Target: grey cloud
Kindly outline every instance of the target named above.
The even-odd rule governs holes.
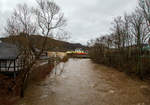
[[[109,30],[111,26],[111,24],[110,24],[114,17],[118,16],[122,16],[124,13],[125,12],[130,12],[134,11],[134,10],[137,5],[137,0],[54,0],[62,9],[63,13],[64,11],[65,16],[68,21],[66,29],[71,33],[72,33],[71,36],[72,37],[71,41],[74,42],[81,42],[85,44],[89,39],[97,37],[102,34],[106,34],[109,33]],[[34,6],[35,4],[35,0],[0,0],[0,15],[4,13],[6,12],[4,11],[11,11],[8,13],[11,13],[12,9],[19,3],[26,3],[30,5],[30,6]],[[0,22],[3,22],[7,18],[9,14],[4,14],[5,19],[4,20],[0,18]]]
[[[94,38],[100,35],[101,34],[106,34],[110,32],[110,27],[111,23],[114,18],[114,17],[123,15],[125,11],[126,12],[133,12],[137,4],[137,0],[98,0],[63,0],[63,2],[60,0],[56,0],[61,6],[65,12],[69,11],[70,14],[68,16],[68,31],[69,29],[72,33],[72,36],[76,41],[77,42],[81,41],[85,43],[88,40],[92,38]],[[62,6],[65,4],[65,7]],[[73,1],[72,3],[70,2]]]

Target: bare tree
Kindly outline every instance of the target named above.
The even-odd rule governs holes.
[[[20,3],[14,11],[12,15],[8,20],[7,23],[7,27],[5,28],[6,32],[8,32],[9,35],[19,35],[21,33],[28,33],[25,35],[29,34],[27,35],[35,34],[37,26],[35,25],[35,21],[32,21],[33,15],[32,17],[31,9],[25,4],[21,5]]]
[[[64,18],[64,14],[62,13],[61,12],[60,7],[54,2],[47,0],[37,0],[37,4],[38,4],[37,8],[33,8],[33,13],[35,14],[36,20],[38,24],[39,30],[40,28],[40,33],[45,37],[44,42],[42,46],[42,48],[41,53],[45,48],[45,46],[47,41],[47,37],[51,37],[52,33],[51,35],[52,30],[55,30],[65,25],[66,21]]]
[[[146,19],[149,23],[150,25],[150,1],[148,0],[139,0],[139,5],[141,8],[142,12],[143,12]]]
[[[21,53],[23,54],[22,58],[25,62],[23,77],[22,79],[24,84],[24,81],[27,76],[28,77],[29,74],[33,66],[39,59],[42,53],[46,50],[46,46],[48,39],[48,37],[51,37],[52,30],[55,30],[62,27],[64,24],[65,26],[66,21],[64,18],[64,16],[62,12],[61,14],[60,8],[57,4],[51,1],[45,0],[37,0],[37,7],[31,8],[26,5],[27,4],[22,5],[18,5],[16,9],[14,11],[12,15],[8,20],[7,22],[7,26],[5,28],[6,31],[9,35],[11,39],[12,37],[12,42],[16,44],[19,48]],[[39,40],[38,41],[40,42],[38,42],[33,39],[33,35],[35,35],[38,33],[42,34],[43,37]],[[37,48],[36,44],[39,43],[40,43],[40,47]],[[22,92],[22,97],[23,95],[23,90]]]
[[[141,48],[142,46],[141,45],[145,43],[147,41],[149,34],[148,36],[149,31],[148,33],[148,28],[146,22],[146,21],[142,13],[139,9],[135,9],[137,10],[133,13],[132,14],[130,17],[130,23],[131,27],[130,25],[131,29],[132,35],[134,35],[135,39],[135,43],[137,44],[137,47]]]
[[[128,46],[128,47],[133,45],[133,37],[131,33],[130,20],[130,15],[129,15],[125,13],[124,16],[124,32],[125,36],[124,34],[125,40],[125,45]]]
[[[12,15],[8,20],[7,22],[7,26],[5,28],[6,31],[9,35],[12,40],[12,42],[16,44],[19,48],[21,53],[22,52],[23,53],[25,61],[26,61],[25,64],[28,65],[31,63],[31,59],[29,60],[27,59],[31,58],[31,56],[35,51],[34,47],[33,46],[32,40],[30,35],[34,35],[37,31],[37,27],[35,23],[35,21],[32,21],[33,15],[32,17],[31,9],[25,4],[21,5],[20,3],[14,11]],[[29,55],[30,53],[30,57]]]
[[[113,31],[112,36],[113,34],[114,44],[116,44],[118,49],[120,50],[125,47],[125,40],[123,35],[125,35],[124,32],[124,22],[122,18],[123,17],[118,16],[120,17],[115,18],[113,24],[112,22],[113,26],[112,31]]]
[[[63,30],[59,30],[61,31],[57,31],[56,36],[54,37],[56,40],[65,41],[69,40],[71,38],[69,34],[70,33]]]
[[[144,16],[146,20],[145,19],[145,24],[147,24],[148,31],[150,32],[150,26],[149,28],[150,24],[150,0],[139,0],[139,4],[140,8],[143,13]],[[148,37],[150,37],[149,35]]]

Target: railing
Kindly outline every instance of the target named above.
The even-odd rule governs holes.
[[[2,67],[0,68],[0,72],[17,72],[22,70],[22,66],[16,66],[14,67]]]

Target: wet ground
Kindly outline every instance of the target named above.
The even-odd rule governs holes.
[[[17,105],[150,105],[150,87],[148,83],[143,82],[139,80],[134,80],[125,75],[125,74],[114,69],[92,63],[92,61],[88,59],[70,59],[67,63],[59,65],[53,70],[59,70],[61,71],[57,71],[57,75],[56,76],[54,71],[46,80],[38,83],[34,83],[31,85],[26,89],[25,98],[21,99],[18,103]]]

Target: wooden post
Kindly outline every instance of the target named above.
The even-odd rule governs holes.
[[[21,87],[20,97],[23,98],[24,96],[24,86],[22,82]]]
[[[14,59],[14,78],[16,78],[16,63]]]
[[[0,61],[0,72],[1,70],[1,59]]]

